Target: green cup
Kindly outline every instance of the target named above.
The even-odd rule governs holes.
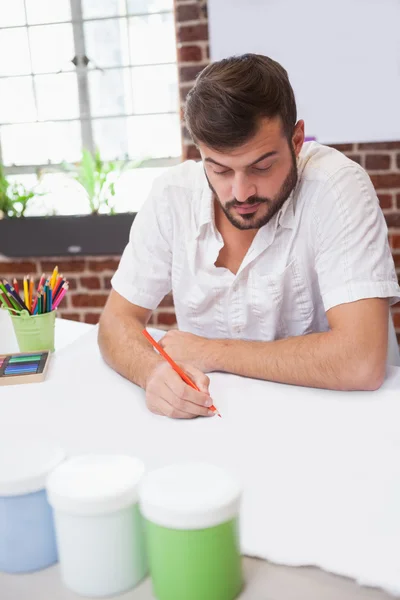
[[[28,311],[23,311],[18,315],[10,315],[12,320],[13,325],[19,348],[21,352],[50,351],[54,352],[55,326],[55,311],[38,315],[29,315]]]
[[[174,465],[149,473],[143,483],[140,494],[140,507],[145,520],[146,541],[150,572],[155,596],[160,600],[203,600],[207,599],[232,600],[238,596],[243,586],[238,528],[240,488],[236,481],[225,472],[217,467],[200,463]]]

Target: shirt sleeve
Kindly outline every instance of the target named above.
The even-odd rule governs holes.
[[[138,213],[132,225],[129,240],[121,258],[119,266],[111,281],[113,289],[130,302],[144,308],[155,310],[165,295],[171,291],[172,241],[173,237],[171,213],[168,206],[163,175],[154,182],[148,199]]]
[[[350,166],[343,168],[329,179],[321,196],[317,199],[314,209],[314,224],[316,232],[316,269],[321,294],[326,312],[334,306],[367,298],[389,298],[392,305],[400,300],[400,292],[393,260],[388,241],[387,228],[374,188],[368,175],[360,166]]]

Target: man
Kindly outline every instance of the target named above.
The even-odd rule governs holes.
[[[387,229],[372,185],[366,171],[337,151],[314,142],[304,143],[304,122],[297,119],[294,95],[285,69],[267,57],[250,54],[213,63],[202,71],[188,97],[186,107],[186,124],[201,154],[201,163],[189,161],[171,169],[156,181],[149,198],[135,220],[100,323],[99,342],[104,359],[121,374],[144,388],[149,409],[155,413],[181,418],[212,414],[206,372],[219,371],[284,383],[341,390],[376,390],[384,380],[388,338],[388,306],[399,300],[400,292],[387,239]],[[154,309],[172,288],[179,330],[167,332],[160,343],[198,385],[201,391],[190,389],[140,334]]]

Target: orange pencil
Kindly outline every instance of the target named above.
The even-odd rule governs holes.
[[[189,386],[198,391],[201,391],[197,386],[186,374],[173,360],[148,332],[145,328],[142,333],[146,338],[153,346],[165,359],[175,371]],[[210,409],[217,413],[220,418],[221,416],[216,407],[212,405]]]

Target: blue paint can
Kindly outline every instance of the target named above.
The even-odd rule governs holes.
[[[60,447],[39,439],[17,439],[0,440],[0,571],[11,573],[20,573],[36,571],[51,565],[58,561],[52,511],[47,499],[45,484],[48,474],[65,459],[65,453]]]

